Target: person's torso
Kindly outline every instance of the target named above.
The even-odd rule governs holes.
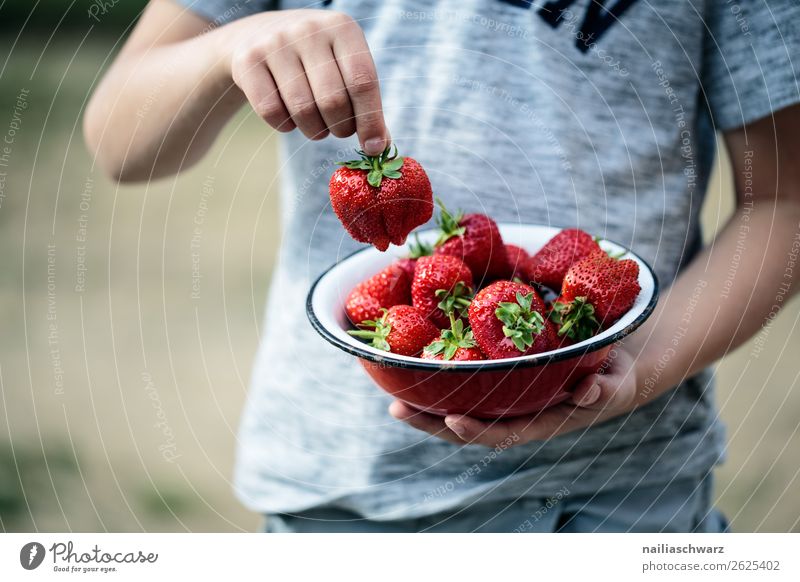
[[[328,8],[351,14],[364,28],[380,77],[386,123],[401,154],[415,157],[426,169],[435,193],[451,207],[488,214],[499,221],[575,226],[625,244],[652,263],[663,284],[668,284],[699,245],[698,213],[713,158],[713,136],[700,105],[700,69],[704,37],[704,0],[531,2],[518,0],[456,0],[436,2],[406,0],[334,0]],[[371,383],[355,361],[318,338],[305,320],[304,301],[310,284],[321,271],[359,247],[344,231],[330,207],[326,186],[337,161],[353,158],[356,138],[309,142],[296,132],[283,138],[282,247],[272,286],[263,339],[242,432],[239,467],[240,494],[253,506],[279,508],[342,499],[363,514],[382,506],[422,503],[421,494],[457,475],[483,458],[485,451],[454,446],[392,421],[385,411],[390,399]],[[637,470],[621,466],[624,455],[609,461],[606,451],[629,451],[643,439],[656,440],[707,429],[713,416],[701,382],[696,382],[636,413],[587,432],[506,451],[467,486],[501,481],[518,472],[538,471],[546,488],[565,479],[574,458],[585,458],[598,466],[587,474],[631,477]],[[283,1],[281,8],[306,7],[306,2]]]

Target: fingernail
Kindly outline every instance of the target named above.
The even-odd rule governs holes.
[[[445,422],[450,430],[454,432],[457,436],[462,437],[465,435],[465,428],[463,424],[455,420],[448,420],[446,417]]]
[[[384,140],[381,138],[369,138],[364,144],[364,149],[366,153],[371,154],[377,154],[382,153],[385,148],[384,144]]]
[[[599,398],[601,394],[601,389],[598,384],[594,384],[589,390],[584,397],[581,402],[582,405],[589,405],[595,403]]]

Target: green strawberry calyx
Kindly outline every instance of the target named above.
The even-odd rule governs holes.
[[[380,350],[390,352],[391,347],[387,339],[392,329],[391,324],[386,321],[388,309],[381,309],[383,315],[379,318],[375,320],[365,320],[357,325],[361,328],[373,328],[369,329],[350,330],[346,333],[362,339],[369,340],[370,345]]]
[[[367,171],[367,182],[372,186],[378,188],[380,187],[384,178],[394,179],[398,179],[402,177],[401,169],[405,158],[397,156],[397,150],[395,146],[388,146],[379,156],[370,156],[360,150],[356,150],[361,158],[357,160],[338,162],[336,163],[347,168]]]
[[[455,318],[452,312],[449,314],[451,325],[450,329],[442,330],[440,338],[425,347],[424,351],[430,355],[437,355],[441,354],[444,360],[451,360],[460,348],[468,349],[476,346],[473,333],[469,328],[464,328],[463,320]]]
[[[440,234],[434,246],[438,247],[454,236],[463,236],[466,231],[466,227],[460,226],[460,222],[463,218],[463,212],[459,210],[455,215],[450,213],[440,198],[436,196],[436,201],[440,208],[440,213],[436,220],[436,222],[440,230]]]
[[[460,317],[464,316],[473,296],[473,289],[465,284],[463,281],[458,281],[451,290],[439,289],[435,291],[435,296],[441,300],[437,305],[438,308],[448,315],[455,313]]]
[[[421,241],[417,232],[414,235],[416,241],[409,244],[409,252],[408,259],[417,259],[423,256],[430,256],[433,252],[433,248],[432,246]]]
[[[564,302],[556,301],[553,305],[550,314],[550,319],[559,326],[558,335],[567,337],[575,341],[582,341],[592,337],[600,327],[600,323],[596,320],[594,307],[584,296],[575,297],[571,302]]]
[[[544,328],[544,319],[542,314],[532,308],[533,293],[524,294],[516,292],[516,302],[500,302],[495,311],[495,316],[504,324],[502,329],[505,336],[511,339],[517,349],[521,352],[533,345],[536,336],[541,333]]]

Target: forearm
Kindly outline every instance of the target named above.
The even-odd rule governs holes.
[[[655,312],[644,326],[632,336],[627,344],[636,359],[639,378],[639,398],[643,400],[663,392],[722,357],[756,333],[774,310],[775,304],[785,302],[797,289],[792,283],[792,272],[800,269],[797,253],[800,247],[800,203],[787,200],[770,201],[762,199],[740,207],[723,230],[708,247],[691,262],[661,299]]]
[[[115,179],[126,181],[147,179],[173,173],[196,162],[209,147],[222,127],[245,101],[241,91],[231,82],[229,65],[225,62],[223,46],[229,33],[224,27],[190,39],[123,56],[116,61],[93,95],[85,116],[85,133],[88,144],[101,167]]]

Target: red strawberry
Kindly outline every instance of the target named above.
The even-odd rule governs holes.
[[[466,264],[457,257],[446,255],[421,256],[417,261],[413,279],[411,285],[412,304],[424,314],[439,328],[445,328],[449,326],[448,312],[456,311],[456,317],[461,317],[468,305],[473,292],[473,281],[471,273]]]
[[[477,347],[472,332],[468,327],[465,331],[463,320],[455,318],[451,311],[450,318],[450,328],[442,330],[440,337],[424,348],[422,358],[430,360],[440,360],[467,361],[484,360],[483,355]]]
[[[363,329],[347,331],[353,336],[369,340],[373,347],[400,355],[415,356],[439,334],[439,330],[431,323],[414,307],[407,305],[397,305],[387,309],[379,319],[364,321],[358,327],[373,329]]]
[[[437,200],[442,210],[437,221],[441,232],[436,244],[435,253],[455,256],[463,260],[471,270],[475,281],[481,281],[485,278],[502,278],[510,272],[506,250],[496,223],[488,216],[481,214],[472,214],[464,215],[460,212],[454,216],[449,213],[441,200]]]
[[[595,251],[600,250],[599,246],[592,236],[579,229],[566,229],[561,231],[546,243],[524,266],[524,274],[527,280],[550,287],[556,291],[560,290],[564,277],[571,266]]]
[[[554,328],[545,318],[545,305],[533,287],[525,284],[509,281],[496,281],[477,293],[469,307],[469,320],[475,339],[484,355],[491,359],[498,359],[515,357],[548,351],[557,347],[558,341]]]
[[[524,268],[530,258],[530,256],[525,249],[515,245],[509,244],[505,244],[506,251],[508,259],[509,269],[508,279],[512,279],[516,277],[523,279],[525,278]]]
[[[409,281],[413,280],[417,260],[413,258],[405,258],[397,260],[394,264],[403,270],[409,278]]]
[[[410,157],[399,157],[388,148],[379,156],[368,156],[360,151],[361,159],[342,163],[343,167],[337,169],[332,175],[329,188],[332,207],[347,231],[357,241],[372,244],[381,251],[385,251],[391,243],[399,245],[404,243],[409,233],[416,227],[428,221],[433,213],[432,189],[428,177],[420,164]]]
[[[639,265],[631,259],[620,260],[609,256],[606,252],[599,250],[570,267],[564,279],[561,295],[552,306],[551,318],[560,326],[558,335],[567,337],[574,341],[581,341],[590,337],[601,328],[612,324],[631,308],[641,289],[638,281]]]
[[[356,324],[366,320],[373,320],[379,318],[381,314],[381,309],[411,302],[411,284],[412,278],[401,261],[397,261],[375,275],[357,285],[351,292],[346,300],[345,309],[350,321]]]
[[[415,235],[415,242],[410,244],[410,251],[408,257],[400,260],[396,263],[404,269],[409,276],[410,280],[413,280],[416,263],[418,258],[431,255],[433,251],[433,247],[420,241],[418,235]]]

